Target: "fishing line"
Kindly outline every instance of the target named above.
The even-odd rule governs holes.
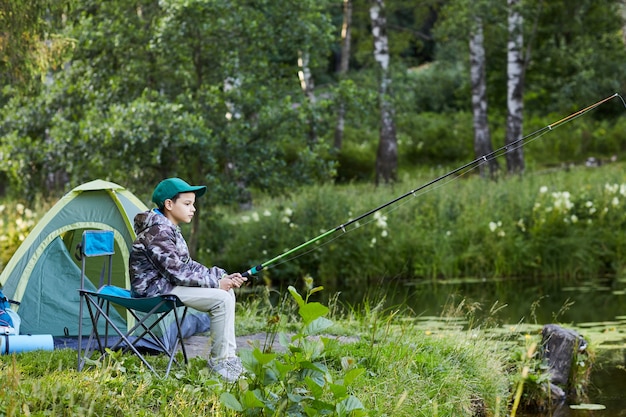
[[[298,258],[329,244],[340,237],[378,219],[374,219],[360,225],[359,221],[377,212],[388,214],[409,203],[410,199],[397,206],[387,210],[386,209],[399,201],[411,196],[414,198],[435,190],[457,180],[483,165],[501,156],[523,147],[531,143],[557,128],[580,117],[604,103],[618,96],[626,109],[626,101],[617,93],[616,93],[572,114],[501,147],[489,153],[463,165],[443,175],[397,197],[340,225],[321,234],[263,263],[253,267],[241,274],[245,277],[251,276],[273,264],[280,265]],[[338,231],[345,232],[333,238],[325,240],[322,245],[312,248],[307,251],[291,257],[288,256],[304,248],[329,236]]]

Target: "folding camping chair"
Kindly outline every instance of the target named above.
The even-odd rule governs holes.
[[[140,343],[148,338],[169,356],[165,377],[169,374],[179,342],[185,363],[188,363],[181,326],[188,310],[175,295],[166,295],[144,298],[133,298],[129,290],[111,284],[112,259],[114,254],[114,236],[112,231],[94,230],[87,230],[83,234],[77,253],[82,263],[81,272],[78,343],[78,369],[82,370],[93,349],[97,348],[101,355],[100,359],[108,354],[105,348],[109,347],[109,327],[120,337],[110,348],[113,351],[120,349],[124,352],[130,350],[153,372],[159,374],[139,350]],[[108,261],[102,267],[100,287],[96,292],[85,288],[85,274],[86,258],[99,256],[108,256]],[[159,337],[154,334],[153,329],[172,313],[177,329],[177,341],[168,348]],[[120,329],[111,318],[111,309],[119,306],[128,311],[137,322],[129,329]],[[92,330],[84,349],[82,340],[83,334],[82,323],[84,302],[86,304],[92,324]],[[102,323],[104,319],[104,338],[100,334],[97,324]],[[184,307],[183,314],[179,314],[177,307]],[[105,274],[108,282],[104,285]]]

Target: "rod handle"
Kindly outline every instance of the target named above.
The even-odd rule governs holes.
[[[244,277],[250,277],[258,272],[263,269],[263,266],[261,265],[257,265],[242,273],[241,275]]]

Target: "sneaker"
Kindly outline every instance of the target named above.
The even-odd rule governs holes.
[[[240,374],[244,371],[242,363],[240,358],[236,356],[228,359],[227,360],[227,361],[233,369],[236,369]]]
[[[243,372],[243,368],[240,359],[237,357],[233,357],[219,362],[209,359],[208,363],[208,367],[214,372],[221,376],[226,382],[231,383],[237,381]]]

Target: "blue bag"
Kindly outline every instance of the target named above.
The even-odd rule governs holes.
[[[8,334],[16,334],[16,325],[20,324],[15,323],[13,319],[17,315],[11,309],[11,303],[18,304],[20,303],[8,299],[0,289],[0,325],[1,333]]]

